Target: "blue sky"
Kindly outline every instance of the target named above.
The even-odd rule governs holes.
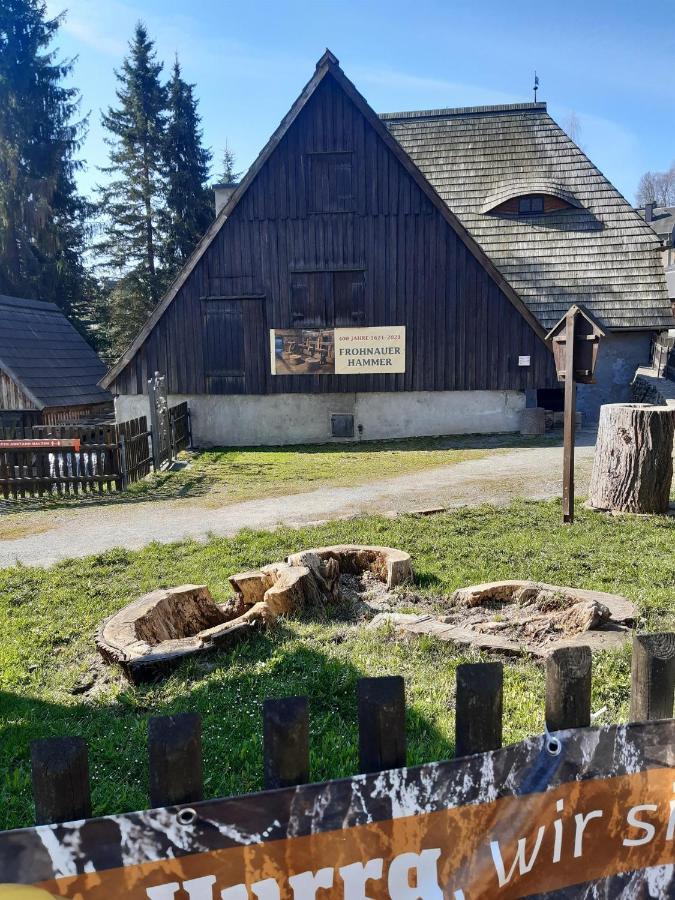
[[[83,92],[83,111],[91,111],[90,131],[83,153],[88,164],[80,183],[86,192],[103,177],[95,169],[107,161],[99,110],[115,102],[114,68],[120,65],[136,20],[144,20],[168,69],[177,52],[186,78],[196,84],[206,139],[218,162],[226,141],[236,154],[240,169],[249,166],[314,70],[315,63],[327,46],[338,56],[341,66],[377,112],[532,100],[533,71],[540,73],[540,99],[547,100],[551,114],[565,127],[572,112],[580,120],[580,143],[594,162],[631,201],[642,171],[667,168],[675,158],[675,92],[672,87],[675,56],[674,1],[670,0],[650,12],[636,0],[568,0],[563,4],[546,0],[460,0],[388,0],[327,2],[190,0],[47,0],[50,15],[68,9],[58,43],[63,55],[79,56],[72,80]]]

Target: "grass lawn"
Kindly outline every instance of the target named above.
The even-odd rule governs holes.
[[[476,447],[477,439],[473,438],[426,438],[406,440],[264,448],[220,448],[198,452],[191,456],[188,466],[184,470],[162,473],[132,486],[130,496],[137,498],[142,496],[171,498],[205,496],[205,505],[212,505],[297,493],[323,486],[351,486],[366,482],[374,477],[383,478],[484,457],[489,451],[484,447]],[[501,444],[498,440],[493,443],[495,448]]]
[[[579,508],[574,526],[561,526],[559,503],[516,503],[510,507],[465,509],[431,517],[367,518],[299,530],[244,532],[232,539],[214,539],[207,544],[152,545],[138,552],[117,551],[64,563],[48,570],[19,567],[0,571],[0,613],[4,625],[0,638],[0,829],[28,825],[32,816],[29,782],[29,741],[39,737],[79,733],[89,742],[94,813],[114,813],[147,806],[146,733],[148,716],[197,709],[203,716],[206,796],[242,793],[261,788],[261,706],[265,697],[304,694],[310,696],[312,777],[317,780],[354,773],[357,763],[355,687],[360,675],[401,674],[406,678],[410,764],[448,757],[453,753],[453,690],[455,666],[468,659],[480,660],[431,639],[400,643],[388,632],[371,632],[336,614],[320,622],[294,618],[234,649],[184,664],[172,677],[156,685],[132,688],[113,670],[87,694],[70,693],[93,660],[93,635],[100,620],[138,595],[156,587],[189,582],[206,582],[217,600],[228,596],[227,575],[281,558],[292,551],[314,545],[347,541],[396,545],[412,553],[419,590],[437,598],[460,585],[503,578],[531,578],[622,593],[640,605],[642,629],[675,628],[673,589],[675,582],[675,522],[667,518],[608,517]],[[505,742],[512,742],[543,729],[543,671],[534,661],[508,662],[505,677]],[[600,654],[595,660],[593,709],[608,706],[605,722],[626,717],[629,689],[629,653]]]

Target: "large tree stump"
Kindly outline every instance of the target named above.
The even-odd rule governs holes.
[[[600,411],[599,427],[589,494],[589,503],[594,509],[639,513],[665,513],[668,508],[673,471],[673,441],[675,421],[675,409],[643,403],[604,404]]]

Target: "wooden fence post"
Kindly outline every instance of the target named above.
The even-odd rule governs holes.
[[[201,718],[197,713],[183,713],[172,716],[151,718],[148,725],[148,745],[151,807],[161,807],[201,801],[203,797]]]
[[[176,435],[175,420],[169,414],[169,429],[170,447],[170,451],[171,461],[175,460],[177,456],[176,447]]]
[[[549,731],[586,727],[590,726],[592,674],[592,654],[590,648],[585,646],[557,648],[546,660],[546,726]]]
[[[306,697],[289,697],[264,700],[263,710],[264,789],[271,789],[299,785],[308,783],[310,771],[309,762],[309,723],[308,702]]]
[[[359,771],[363,774],[406,766],[405,684],[401,675],[388,677],[364,678],[358,680]]]
[[[563,494],[562,498],[563,516],[563,522],[571,524],[574,520],[574,507],[575,487],[574,482],[576,407],[575,354],[575,328],[577,312],[573,306],[566,314],[565,380],[564,385],[564,418],[563,422],[564,434],[563,459]]]
[[[654,633],[634,636],[632,656],[632,674],[630,719],[635,722],[671,718],[673,714],[675,679],[675,633]]]
[[[120,463],[121,475],[121,490],[124,491],[128,488],[128,473],[126,449],[125,435],[120,432],[119,437]]]
[[[503,664],[498,662],[491,663],[463,664],[457,667],[456,676],[455,756],[460,757],[500,749],[502,745],[503,698]]]
[[[90,817],[91,813],[87,747],[85,741],[79,737],[53,738],[34,741],[31,745],[32,788],[35,806],[35,825],[50,824],[83,819]]]

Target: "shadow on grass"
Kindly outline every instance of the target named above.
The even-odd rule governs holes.
[[[400,451],[475,450],[486,449],[515,449],[562,445],[563,436],[561,429],[556,429],[541,436],[524,436],[517,433],[452,435],[429,437],[421,437],[386,440],[344,441],[310,445],[302,444],[270,446],[214,447],[202,452],[213,454],[235,452],[253,452],[261,454],[295,453],[327,455],[349,453],[370,453]],[[586,432],[579,432],[578,443],[584,441]]]
[[[435,574],[430,572],[415,572],[415,586],[421,589],[430,588],[435,588],[444,590],[445,586],[441,578]]]
[[[126,491],[104,491],[100,493],[85,493],[69,496],[54,495],[47,497],[29,497],[12,500],[0,499],[0,513],[19,513],[93,507],[124,505],[195,498],[208,494],[214,484],[206,474],[196,474],[184,475],[168,471],[152,475],[148,481],[138,482]]]
[[[32,825],[33,813],[30,779],[30,741],[49,737],[82,736],[88,745],[94,815],[111,814],[146,808],[149,802],[146,746],[148,718],[188,711],[198,711],[202,716],[205,798],[242,794],[262,789],[262,703],[267,698],[308,695],[310,707],[310,763],[313,782],[353,775],[358,771],[357,680],[366,673],[358,665],[331,657],[296,638],[282,626],[272,634],[260,634],[228,652],[222,651],[186,662],[166,681],[141,687],[126,686],[114,701],[74,700],[72,704],[53,703],[14,693],[0,693],[0,706],[5,724],[0,733],[0,830]],[[410,764],[450,757],[452,749],[431,722],[415,708],[407,708],[408,757]]]

